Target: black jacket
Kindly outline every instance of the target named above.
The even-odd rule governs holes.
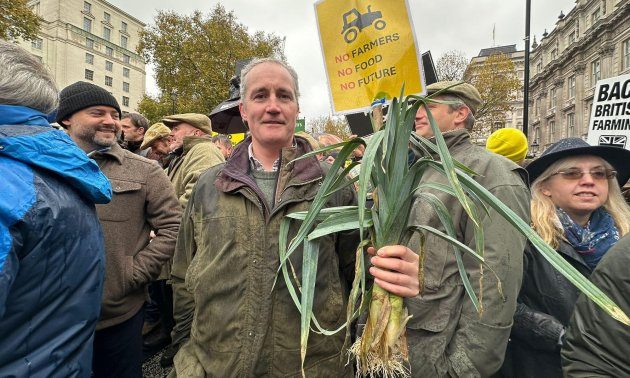
[[[512,377],[561,377],[560,340],[569,321],[579,294],[578,289],[555,269],[532,245],[528,244],[524,253],[524,271],[523,282],[514,319],[514,323],[504,365],[501,371],[503,376]],[[591,271],[580,255],[567,243],[562,241],[557,251],[582,274],[588,277]]]

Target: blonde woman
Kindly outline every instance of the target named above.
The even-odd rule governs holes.
[[[568,138],[559,141],[546,150],[544,154],[527,167],[531,182],[532,199],[531,214],[534,229],[563,257],[585,276],[589,276],[603,256],[621,237],[630,231],[630,209],[623,198],[620,188],[630,178],[630,151],[618,147],[591,146],[579,138]],[[533,248],[528,248],[524,254],[524,275],[505,365],[503,371],[505,375],[516,377],[562,377],[560,347],[579,292],[571,283],[562,276]]]

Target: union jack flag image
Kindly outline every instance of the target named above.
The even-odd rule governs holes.
[[[601,135],[600,137],[599,135],[598,145],[603,146],[612,146],[616,147],[625,148],[627,141],[627,136],[617,135]]]

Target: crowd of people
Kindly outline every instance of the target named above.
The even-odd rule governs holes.
[[[142,114],[122,112],[116,99],[106,89],[81,81],[58,90],[51,75],[39,61],[17,45],[0,41],[0,175],[3,179],[0,201],[0,366],[0,377],[142,377],[143,348],[165,348],[160,363],[171,367],[170,377],[241,376],[354,376],[343,331],[331,336],[311,333],[303,363],[300,346],[300,315],[284,283],[276,278],[281,220],[288,214],[308,209],[339,149],[296,160],[314,149],[341,143],[339,136],[294,133],[299,107],[298,74],[285,62],[272,58],[254,59],[241,71],[240,112],[249,136],[234,147],[225,135],[213,135],[211,121],[204,113],[171,114],[152,126]],[[424,235],[425,260],[419,262],[420,235],[414,236],[407,245],[390,245],[369,253],[370,275],[384,289],[403,298],[411,316],[406,327],[410,374],[415,377],[494,377],[630,376],[630,331],[582,295],[508,222],[492,209],[481,216],[486,275],[475,260],[462,257],[474,291],[481,294],[482,313],[469,300],[451,245],[432,234]],[[438,101],[419,108],[414,125],[417,135],[433,139],[428,110],[435,120],[452,156],[476,173],[474,179],[526,221],[560,255],[630,314],[628,262],[630,255],[630,210],[620,190],[630,177],[630,151],[616,147],[590,146],[577,137],[560,140],[531,162],[526,160],[527,138],[516,130],[500,130],[489,138],[486,149],[471,142],[470,135],[482,99],[473,85],[438,82],[426,88]],[[313,310],[322,327],[335,330],[345,321],[348,291],[353,282],[358,235],[350,232],[324,236],[320,245]],[[475,225],[455,197],[421,184],[449,182],[440,172],[427,170],[420,183],[423,191],[435,196],[450,210],[458,241],[476,249]],[[445,230],[430,204],[417,195],[409,222]],[[326,206],[356,205],[356,191],[350,186],[330,197]],[[299,251],[290,257],[294,274],[300,276],[302,259]],[[430,152],[409,148],[410,165]],[[360,162],[363,151],[357,148],[352,159]],[[152,331],[159,336],[142,339]]]

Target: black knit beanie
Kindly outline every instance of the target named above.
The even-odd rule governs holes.
[[[73,114],[81,110],[92,106],[96,106],[100,105],[113,107],[117,110],[120,116],[122,115],[120,107],[114,96],[104,89],[96,85],[86,82],[80,81],[68,86],[61,91],[59,95],[59,107],[57,113],[56,122],[65,128],[67,127],[61,122],[69,117]]]

